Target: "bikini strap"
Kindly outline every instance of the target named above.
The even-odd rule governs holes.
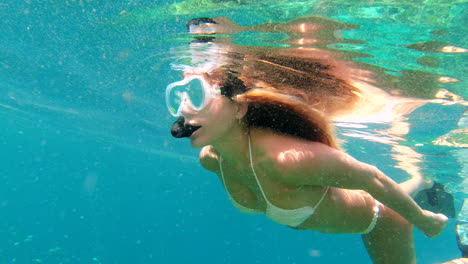
[[[257,183],[262,194],[264,198],[267,203],[271,204],[271,203],[267,198],[261,184],[260,183],[257,175],[254,168],[253,163],[252,153],[251,142],[251,137],[249,132],[248,137],[249,157],[250,162],[250,166]]]
[[[252,154],[251,143],[251,138],[249,133],[248,139],[249,155],[250,165],[255,178],[260,190],[262,193],[266,202],[270,204],[272,204],[271,203],[267,198],[261,184],[260,183],[255,171],[253,164]],[[325,191],[322,196],[320,200],[319,200],[314,208],[317,208],[321,203],[326,196],[327,192],[328,193],[330,186],[327,186]]]
[[[314,208],[316,209],[321,203],[325,197],[328,192],[330,188],[330,186],[327,186],[325,191],[321,198],[316,204]]]
[[[219,164],[218,162],[220,171],[222,181],[224,186],[226,186],[224,176],[222,165],[222,157],[223,156],[219,155]]]

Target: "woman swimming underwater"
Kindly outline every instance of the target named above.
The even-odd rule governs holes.
[[[278,223],[295,229],[312,230],[327,233],[361,234],[369,254],[374,263],[416,263],[412,231],[413,224],[429,237],[434,237],[440,234],[446,225],[447,217],[421,209],[409,195],[410,191],[396,183],[375,167],[357,160],[339,149],[325,110],[332,108],[333,100],[352,101],[354,96],[353,87],[330,73],[334,68],[310,58],[300,59],[281,54],[252,51],[223,49],[210,55],[202,66],[184,68],[184,79],[171,84],[166,88],[166,103],[171,114],[179,118],[173,127],[173,136],[189,138],[193,147],[201,148],[200,161],[204,168],[218,175],[235,207],[246,213],[261,213]],[[212,52],[214,46],[210,43]]]

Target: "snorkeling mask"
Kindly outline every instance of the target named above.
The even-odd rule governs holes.
[[[210,85],[202,75],[188,75],[182,80],[168,85],[166,89],[166,104],[169,111],[174,117],[179,117],[174,123],[171,128],[171,133],[175,138],[190,137],[199,127],[193,126],[185,123],[185,120],[182,114],[183,110],[194,112],[198,112],[208,105],[211,100],[217,97],[221,96],[221,88],[217,85]]]
[[[166,104],[169,111],[174,117],[179,117],[174,123],[171,128],[171,135],[177,138],[189,137],[200,127],[187,124],[185,124],[185,119],[182,115],[182,111],[185,109],[192,112],[197,112],[201,110],[214,98],[220,96],[220,89],[218,85],[210,85],[202,75],[189,75],[182,80],[168,85],[166,89]]]
[[[183,110],[195,113],[203,109],[215,98],[222,96],[226,96],[230,98],[237,94],[244,93],[247,89],[243,82],[238,78],[231,74],[228,74],[226,79],[221,86],[217,85],[210,85],[203,75],[198,75],[194,74],[186,76],[183,80],[168,85],[166,89],[166,103],[169,111],[174,117],[179,117],[174,123],[171,129],[171,133],[175,138],[188,137],[199,128],[185,123],[185,120],[183,116]]]
[[[221,90],[219,85],[210,85],[202,75],[188,75],[182,80],[168,85],[166,89],[166,104],[169,111],[173,116],[177,117],[182,116],[182,111],[185,107],[188,111],[197,112],[201,110],[213,99],[221,95]]]

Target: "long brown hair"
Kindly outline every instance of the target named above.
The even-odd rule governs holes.
[[[331,125],[329,123],[323,114],[319,111],[309,106],[303,101],[294,96],[261,89],[254,89],[236,96],[232,99],[237,102],[249,104],[247,113],[243,120],[248,128],[268,128],[283,134],[287,134],[311,141],[320,142],[334,148],[338,148]]]
[[[303,99],[311,107],[322,112],[331,118],[336,117],[354,107],[359,100],[360,90],[345,80],[350,79],[348,70],[351,68],[346,66],[344,61],[331,57],[327,58],[321,58],[307,57],[308,53],[304,53],[296,49],[277,49],[279,50],[267,53],[265,52],[253,55],[246,56],[240,73],[241,79],[245,82],[247,87],[252,88],[274,89],[283,93],[294,95]],[[323,49],[322,53],[328,52]]]
[[[339,60],[306,56],[294,49],[270,49],[266,51],[257,48],[248,50],[240,49],[224,54],[230,59],[221,68],[211,73],[212,77],[220,80],[223,94],[240,103],[248,103],[248,111],[243,121],[248,128],[269,128],[279,133],[286,134],[312,141],[323,143],[334,148],[339,148],[330,122],[331,118],[350,108],[354,107],[359,98],[360,91],[342,78],[347,68],[340,65]]]

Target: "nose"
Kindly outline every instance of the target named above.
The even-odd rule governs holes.
[[[179,111],[180,115],[186,118],[192,116],[196,114],[197,112],[192,105],[190,101],[186,97],[181,104],[180,107]]]

